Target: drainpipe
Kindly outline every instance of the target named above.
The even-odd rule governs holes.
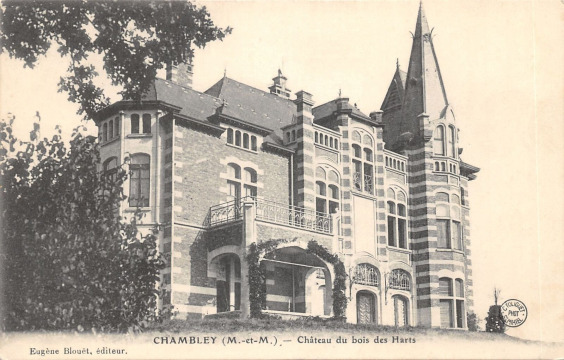
[[[290,176],[290,205],[293,206],[294,204],[294,183],[293,185],[294,179],[293,171],[294,161],[294,155],[292,154],[290,154],[290,170],[289,168]]]

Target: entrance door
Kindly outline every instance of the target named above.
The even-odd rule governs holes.
[[[372,323],[376,321],[376,314],[375,297],[372,293],[364,291],[357,292],[357,323],[361,324],[368,323]]]
[[[404,327],[408,325],[408,318],[407,313],[408,315],[407,306],[407,300],[400,296],[394,296],[395,319],[395,325],[398,327]]]

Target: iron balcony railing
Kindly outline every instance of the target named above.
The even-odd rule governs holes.
[[[332,234],[332,223],[330,215],[301,207],[283,204],[268,200],[249,196],[217,205],[212,206],[209,211],[206,221],[207,227],[211,227],[234,221],[242,218],[243,214],[242,204],[250,201],[254,203],[256,210],[256,219],[292,227],[324,233]]]

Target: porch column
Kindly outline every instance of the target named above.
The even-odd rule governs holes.
[[[241,252],[240,256],[241,268],[241,318],[248,318],[250,315],[250,310],[249,295],[250,295],[248,279],[248,264],[246,260],[247,248],[250,244],[257,242],[255,217],[256,219],[256,208],[253,200],[247,200],[242,204],[243,218],[243,237],[241,247]]]
[[[229,299],[230,299],[229,304],[229,311],[234,311],[235,309],[235,302],[236,304],[235,295],[235,261],[233,257],[231,257],[230,256],[228,265],[229,267],[229,277],[227,280],[229,283],[229,292],[230,290]]]

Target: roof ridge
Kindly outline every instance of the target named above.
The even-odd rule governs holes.
[[[267,95],[277,99],[280,100],[284,100],[293,103],[293,101],[292,100],[288,98],[284,98],[266,91],[258,88],[254,86],[247,84],[226,76],[226,77],[222,78],[231,81],[235,83],[243,85],[249,88],[251,88],[259,92],[261,92]]]
[[[204,95],[210,97],[214,99],[218,99],[219,100],[220,99],[212,95],[194,89],[190,87],[184,86],[176,83],[169,80],[164,79],[159,77],[156,77],[155,80],[159,80],[169,84],[173,85],[177,87],[197,93],[201,95]]]

